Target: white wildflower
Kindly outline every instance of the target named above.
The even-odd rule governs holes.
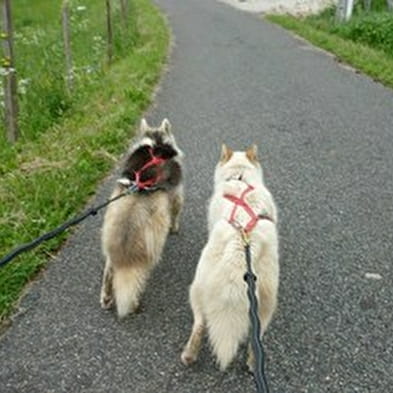
[[[21,85],[25,86],[29,84],[31,80],[30,78],[25,78],[27,79],[20,79],[18,83]]]
[[[18,85],[18,93],[22,95],[25,95],[27,91],[26,87],[24,86]]]
[[[18,93],[22,95],[25,95],[27,91],[27,87],[30,82],[30,79],[28,78],[24,79],[22,79],[18,81]]]
[[[15,68],[9,67],[1,67],[0,65],[0,76],[6,76],[12,73],[15,73],[16,72]]]

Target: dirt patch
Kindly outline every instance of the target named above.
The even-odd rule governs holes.
[[[303,15],[314,14],[337,2],[337,0],[218,0],[220,1],[242,10],[255,13],[265,13],[286,14],[297,15],[295,16]]]

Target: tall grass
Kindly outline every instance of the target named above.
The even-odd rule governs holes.
[[[371,10],[366,12],[363,1],[356,2],[352,18],[348,22],[342,23],[336,23],[335,16],[336,11],[335,7],[331,7],[323,11],[322,13],[304,18],[304,22],[318,29],[338,36],[342,38],[367,45],[372,48],[382,50],[389,56],[393,57],[393,12],[387,12],[386,0],[374,0],[371,4]]]
[[[71,95],[67,94],[65,83],[65,62],[61,26],[61,0],[18,0],[13,2],[13,7],[15,43],[15,61],[19,84],[20,119],[19,123],[22,141],[32,140],[36,138],[76,106],[88,97],[97,87],[105,69],[106,41],[105,2],[94,0],[74,0],[70,1],[71,15],[71,43],[74,66],[75,89]],[[119,1],[114,0],[115,53],[117,58],[121,58],[133,50],[137,37],[135,13],[130,12],[130,23],[127,29],[120,23],[119,8]],[[7,147],[4,138],[4,129],[0,128],[0,147],[2,151]]]
[[[387,12],[386,0],[373,0],[370,11],[366,11],[362,0],[356,2],[352,18],[348,22],[338,23],[335,18],[336,8],[330,7],[318,14],[299,18],[288,15],[268,15],[267,19],[297,33],[317,45],[335,54],[340,60],[349,64],[387,86],[393,87],[393,12]]]

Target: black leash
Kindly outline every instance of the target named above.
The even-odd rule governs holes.
[[[141,146],[134,154],[143,152],[147,149],[149,155],[149,159],[140,169],[136,170],[129,169],[134,173],[135,179],[132,184],[128,187],[126,191],[98,206],[89,209],[83,214],[68,221],[51,231],[43,235],[28,243],[22,245],[14,249],[0,260],[0,268],[4,266],[17,256],[22,253],[37,247],[39,244],[56,236],[70,227],[78,224],[89,216],[92,215],[92,216],[96,215],[99,210],[105,207],[109,204],[131,193],[138,191],[146,192],[147,191],[154,191],[159,188],[157,183],[161,180],[160,175],[153,176],[149,175],[147,179],[142,179],[143,173],[154,166],[158,167],[177,154],[175,150],[169,152],[161,149],[160,154],[154,154],[153,148],[147,145],[145,146]]]
[[[24,252],[28,251],[36,247],[43,242],[49,240],[53,238],[70,227],[78,224],[82,221],[86,219],[87,217],[96,215],[98,211],[102,209],[111,203],[137,190],[136,186],[133,185],[124,192],[111,199],[108,200],[100,205],[93,207],[89,209],[82,215],[69,220],[53,230],[37,238],[30,242],[17,247],[4,257],[0,259],[0,267],[3,267],[20,254]]]
[[[258,313],[258,301],[255,293],[256,287],[255,283],[257,278],[252,270],[251,263],[251,252],[249,240],[245,232],[242,232],[246,259],[247,271],[244,276],[244,280],[248,283],[247,294],[250,303],[249,314],[251,325],[251,346],[255,356],[254,377],[255,382],[258,393],[269,393],[269,390],[265,373],[265,356],[261,336],[261,325]]]

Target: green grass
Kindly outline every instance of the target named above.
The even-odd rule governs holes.
[[[70,0],[70,16],[71,44],[73,63],[75,88],[72,95],[67,94],[65,83],[65,66],[61,22],[61,8],[62,0],[34,0],[34,6],[30,0],[18,0],[13,2],[15,49],[15,64],[19,81],[19,95],[20,113],[19,122],[23,140],[30,140],[37,137],[66,114],[79,105],[95,90],[105,70],[106,36],[105,2],[94,0]],[[118,58],[122,58],[134,48],[137,36],[135,13],[131,9],[128,28],[121,22],[118,7],[114,7],[113,20],[116,54]],[[0,136],[0,146],[4,144],[4,129],[1,123]],[[120,1],[116,0],[113,4],[118,6]],[[135,0],[129,0],[132,6]]]
[[[110,70],[100,69],[91,85],[72,104],[66,113],[50,119],[46,128],[45,117],[33,127],[23,126],[23,138],[13,147],[3,141],[0,147],[2,158],[0,162],[0,255],[4,255],[17,245],[29,241],[74,216],[81,210],[90,196],[94,194],[97,184],[115,163],[120,153],[126,150],[133,130],[142,112],[150,102],[154,87],[158,81],[162,67],[165,62],[169,39],[167,26],[162,16],[149,0],[132,0],[135,33],[132,44],[118,57]],[[59,248],[65,235],[46,243],[34,250],[22,255],[0,270],[0,319],[4,320],[11,312],[24,287],[47,262],[49,256]],[[22,21],[25,26],[35,26],[39,17],[50,27],[49,14],[45,18],[32,12]],[[35,4],[41,1],[41,6],[54,14],[52,18],[57,18],[57,12],[48,0],[35,0]],[[47,99],[43,99],[36,107],[44,108]],[[25,104],[34,112],[34,103]],[[95,0],[86,1],[82,4],[93,4]],[[19,0],[20,4],[29,0]]]
[[[347,63],[378,81],[388,86],[393,87],[393,55],[387,50],[383,50],[369,45],[363,42],[357,42],[339,35],[338,29],[347,27],[338,27],[334,23],[332,17],[334,10],[326,10],[321,15],[305,18],[297,18],[287,15],[270,15],[265,18],[287,29],[291,30],[316,45],[333,53],[342,61]]]
[[[335,16],[336,11],[335,7],[328,8],[318,15],[312,15],[304,19],[306,23],[316,28],[348,40],[364,44],[372,48],[382,50],[388,55],[393,57],[393,13],[386,10],[386,2],[384,3],[385,9],[382,8],[382,4],[377,2],[373,2],[374,11],[368,12],[364,11],[362,2],[358,2],[354,9],[352,18],[346,23],[336,23]]]

